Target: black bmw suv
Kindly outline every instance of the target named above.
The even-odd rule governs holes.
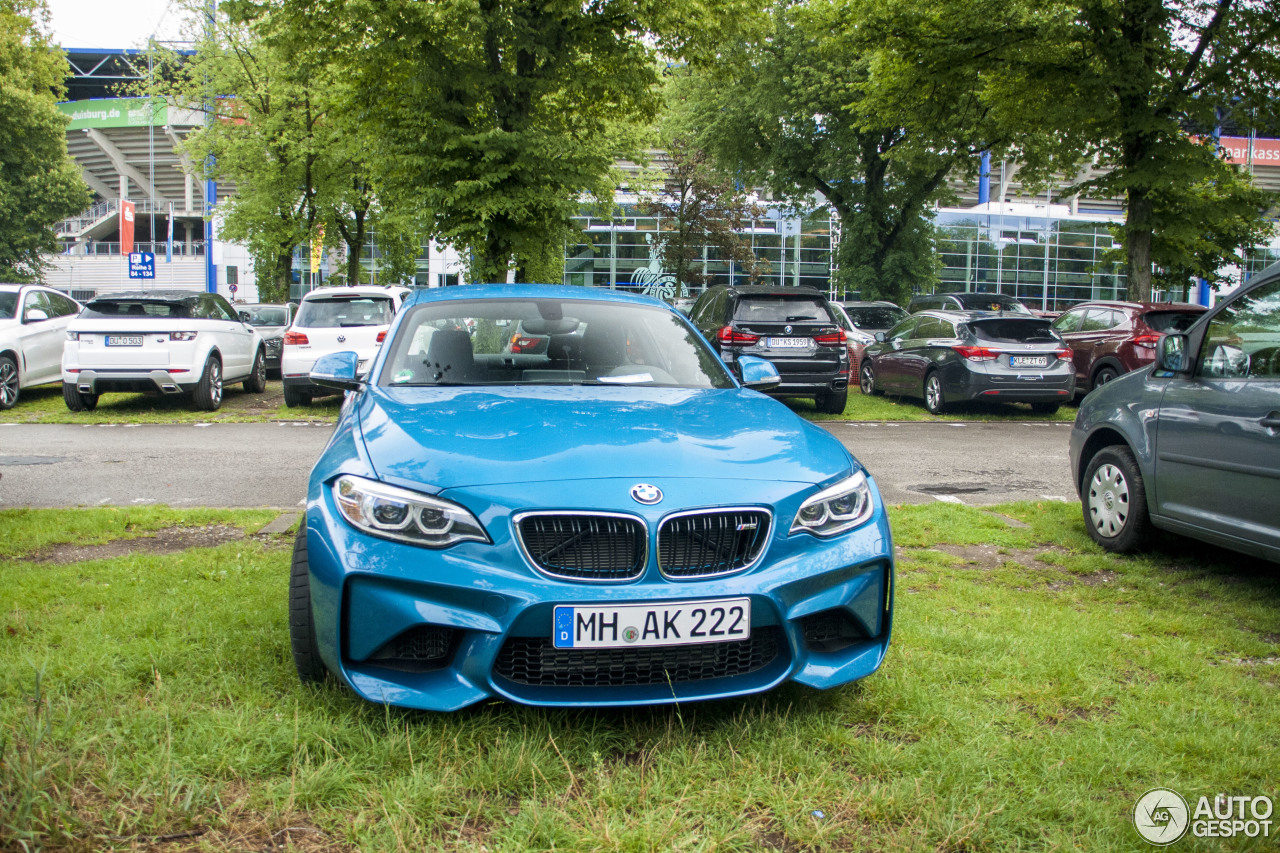
[[[820,411],[832,414],[842,413],[847,402],[849,366],[845,334],[838,324],[824,294],[813,288],[766,286],[722,286],[708,288],[690,311],[690,320],[711,344],[716,347],[723,360],[735,371],[737,355],[747,354],[763,358],[774,364],[781,376],[781,384],[768,393],[778,397],[812,397]]]

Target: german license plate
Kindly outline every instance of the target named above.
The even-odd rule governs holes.
[[[144,341],[144,336],[106,336],[105,343],[106,346],[142,346]]]
[[[1048,356],[1040,355],[1042,356],[1011,356],[1010,361],[1012,367],[1042,368],[1048,366]]]
[[[598,606],[557,606],[554,612],[553,643],[556,648],[616,648],[634,646],[656,646],[685,645],[746,640],[750,635],[750,598],[673,602],[657,604],[629,604]]]
[[[769,348],[803,348],[808,347],[811,343],[811,339],[802,337],[769,337],[768,342]]]

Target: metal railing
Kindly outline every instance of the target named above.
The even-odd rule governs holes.
[[[100,202],[77,216],[62,220],[56,227],[56,234],[77,234],[108,216],[118,213],[121,200],[113,199]],[[134,202],[136,215],[155,213],[160,214],[168,214],[170,202],[166,200],[125,199]],[[175,211],[185,213],[185,201],[182,207],[175,207]]]
[[[121,256],[121,245],[118,241],[112,242],[61,240],[60,245],[60,254],[76,256]],[[203,241],[193,241],[190,245],[190,252],[186,243],[175,240],[172,247],[173,257],[203,257],[205,253],[205,245]],[[133,252],[150,252],[162,258],[166,252],[166,241],[151,242],[135,240]]]

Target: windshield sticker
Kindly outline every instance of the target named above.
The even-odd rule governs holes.
[[[597,378],[598,382],[609,384],[636,384],[653,382],[654,380],[651,374],[647,373],[642,373],[620,376],[602,376]]]
[[[413,370],[409,369],[403,369],[396,373],[393,379],[393,383],[402,383],[410,381],[413,377]]]

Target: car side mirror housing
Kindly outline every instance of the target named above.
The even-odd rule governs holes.
[[[25,323],[41,322],[49,319],[48,313],[42,309],[38,308],[30,308],[25,313],[23,321]]]
[[[770,362],[762,358],[746,355],[740,355],[737,360],[742,382],[745,387],[760,391],[766,391],[777,387],[781,382],[781,377],[776,367]]]
[[[244,324],[248,325],[251,321],[251,316],[249,312],[245,311],[240,311],[239,314],[240,321]]]
[[[1166,334],[1158,341],[1157,348],[1156,370],[1172,373],[1186,373],[1190,371],[1190,363],[1188,349],[1188,337],[1184,334]]]
[[[874,340],[878,343],[883,343],[887,340],[886,333],[882,331],[877,331],[874,336]]]
[[[325,354],[316,360],[310,373],[310,379],[315,385],[340,390],[356,390],[364,387],[365,383],[358,375],[359,357],[357,353],[349,351]]]

